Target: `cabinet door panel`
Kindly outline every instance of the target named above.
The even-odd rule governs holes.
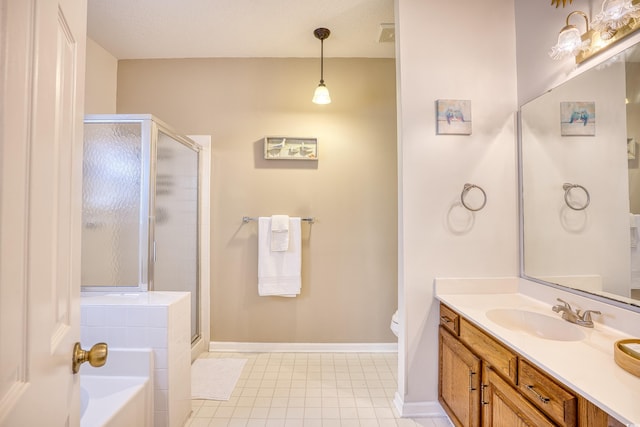
[[[578,427],[623,427],[626,426],[609,415],[604,411],[582,397],[578,397]]]
[[[480,426],[479,408],[480,360],[475,356],[443,327],[440,327],[439,343],[440,359],[439,380],[439,400],[455,425],[467,427]]]

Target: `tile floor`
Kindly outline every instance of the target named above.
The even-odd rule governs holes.
[[[415,419],[399,418],[393,402],[397,381],[397,353],[205,353],[202,357],[245,358],[247,362],[230,400],[226,401],[192,400],[192,414],[184,427],[216,427],[220,426],[267,427],[354,427],[358,426],[401,427],[450,427],[449,419]]]

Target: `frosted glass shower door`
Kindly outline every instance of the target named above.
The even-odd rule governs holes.
[[[84,132],[83,188],[82,275],[81,284],[86,287],[133,287],[146,289],[147,279],[148,241],[148,201],[148,186],[149,166],[148,155],[149,145],[142,142],[148,138],[148,128],[144,127],[142,122],[104,123],[85,123]]]
[[[199,301],[198,270],[198,210],[199,178],[198,167],[199,163],[198,152],[159,130],[156,148],[157,152],[155,170],[156,174],[155,187],[155,261],[153,275],[153,291],[191,291],[191,336],[194,341],[199,335],[198,305]]]

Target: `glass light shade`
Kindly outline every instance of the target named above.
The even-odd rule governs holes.
[[[609,32],[612,30],[617,30],[628,24],[631,19],[640,17],[640,5],[633,5],[632,0],[604,0],[602,4],[601,12],[594,18],[591,24],[596,31],[603,32]]]
[[[549,54],[552,59],[561,59],[570,56],[574,56],[582,50],[586,49],[588,45],[588,40],[586,43],[582,41],[580,32],[574,25],[568,25],[559,32],[557,45],[553,46]]]
[[[331,99],[327,87],[323,84],[325,83],[320,83],[316,89],[315,90],[312,102],[316,104],[327,104],[331,103]]]

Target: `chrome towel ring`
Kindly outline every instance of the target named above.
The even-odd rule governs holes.
[[[581,185],[568,183],[564,183],[562,187],[565,192],[564,197],[565,202],[569,208],[573,210],[580,211],[585,209],[589,206],[590,202],[590,194],[586,188]],[[586,200],[583,205],[573,204],[570,201],[570,197],[571,189],[580,189],[584,192],[586,196]]]
[[[487,198],[485,191],[480,187],[474,184],[465,183],[460,198],[462,205],[467,209],[474,212],[482,209],[486,206]],[[479,207],[475,208],[471,207],[466,203],[465,198],[469,192],[474,188],[478,189],[482,193],[483,201]]]

